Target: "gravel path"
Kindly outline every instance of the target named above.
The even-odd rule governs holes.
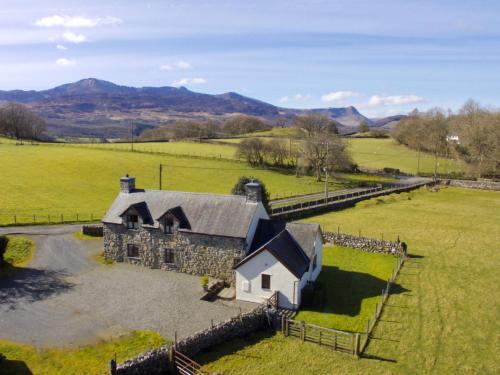
[[[10,233],[28,233],[37,243],[37,253],[31,264],[8,278],[0,279],[0,338],[32,344],[36,346],[56,346],[79,345],[93,342],[98,339],[107,339],[134,329],[147,329],[157,331],[165,337],[172,339],[176,331],[179,338],[209,326],[212,319],[217,322],[251,309],[256,305],[237,301],[228,303],[200,301],[201,291],[198,277],[179,273],[156,270],[126,264],[102,265],[92,259],[102,248],[102,241],[80,241],[69,234],[80,228],[73,226],[59,227],[50,227],[48,231],[40,227],[22,227],[22,232],[10,229]]]

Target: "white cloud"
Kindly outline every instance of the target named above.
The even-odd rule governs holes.
[[[174,86],[182,86],[190,84],[203,84],[207,82],[207,80],[203,78],[181,78],[183,79],[176,80],[171,84]]]
[[[56,27],[77,28],[81,28],[85,27],[87,28],[105,25],[109,25],[118,24],[123,22],[120,18],[108,16],[104,17],[99,17],[91,18],[78,16],[60,15],[53,15],[51,16],[44,17],[35,21],[35,26],[46,27]]]
[[[410,94],[412,95],[397,95],[391,96],[377,95],[373,95],[369,100],[367,104],[372,107],[394,106],[411,104],[424,102],[425,99],[416,95]]]
[[[360,94],[356,92],[350,91],[336,91],[321,96],[321,100],[324,102],[336,102],[344,100],[352,97],[359,96]]]
[[[188,62],[181,60],[178,61],[172,64],[165,64],[160,66],[160,69],[163,70],[168,70],[168,71],[176,69],[191,69],[192,67],[192,65]]]
[[[73,66],[77,63],[73,60],[72,60],[65,58],[60,58],[56,60],[56,64],[59,66],[67,67],[69,66]]]
[[[280,104],[281,103],[298,102],[302,102],[307,100],[311,97],[308,93],[304,95],[299,93],[292,96],[285,96],[279,99]]]
[[[67,50],[68,48],[63,45],[59,44],[57,44],[56,47],[58,50]]]
[[[180,69],[191,69],[192,67],[190,63],[185,61],[179,60],[181,61],[176,62],[175,65],[177,67]]]
[[[66,31],[63,35],[63,38],[67,41],[73,43],[82,43],[88,41],[87,37],[85,35],[81,34],[77,34],[70,31]]]

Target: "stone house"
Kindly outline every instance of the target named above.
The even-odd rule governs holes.
[[[226,195],[139,189],[135,188],[135,178],[126,176],[120,179],[120,192],[103,218],[104,254],[106,258],[118,262],[131,263],[153,268],[177,271],[200,276],[205,274],[234,285],[236,280],[236,269],[246,263],[253,252],[261,252],[260,247],[270,241],[264,241],[271,232],[268,227],[275,221],[270,220],[262,202],[262,193],[260,183],[250,183],[246,185],[246,196]],[[313,230],[315,239],[320,227],[294,223],[283,226],[279,232],[285,231],[291,235],[294,242],[306,246],[304,238],[310,238]],[[304,256],[303,263],[311,263],[314,256],[308,241],[308,251],[303,251],[300,245],[284,250],[285,258],[294,256],[294,252],[300,252]],[[276,221],[275,228],[279,227]]]

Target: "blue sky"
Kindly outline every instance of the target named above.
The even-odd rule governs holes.
[[[125,85],[144,86],[183,85],[195,91],[214,93],[233,91],[286,107],[309,108],[354,105],[364,114],[373,117],[406,112],[415,107],[422,109],[438,106],[456,109],[471,96],[486,105],[499,106],[500,93],[500,1],[435,1],[419,0],[337,1],[311,0],[299,2],[291,0],[245,1],[232,0],[163,1],[80,1],[0,0],[0,89],[44,89],[91,76]]]

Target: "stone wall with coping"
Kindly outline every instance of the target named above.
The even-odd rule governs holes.
[[[82,225],[82,233],[85,235],[93,236],[98,237],[103,237],[103,225],[101,224],[84,224],[86,225]]]
[[[466,188],[479,189],[496,191],[500,191],[500,182],[497,182],[489,180],[480,180],[476,181],[472,180],[460,180],[449,179],[445,180],[441,180],[441,184],[449,186],[452,186]]]
[[[326,243],[352,248],[374,253],[378,253],[403,254],[406,246],[404,243],[395,241],[387,241],[364,237],[340,233],[330,232],[324,232],[323,235]]]
[[[175,349],[191,358],[202,351],[236,338],[245,336],[251,333],[276,327],[279,319],[276,310],[263,306],[259,306],[250,312],[238,316],[217,324],[212,327],[205,329],[183,339],[177,343]],[[163,347],[144,353],[117,366],[116,375],[137,375],[142,374],[157,375],[170,373],[170,359],[169,355],[171,344]]]
[[[235,263],[243,258],[245,254],[245,239],[205,235],[174,230],[174,234],[166,234],[158,228],[148,227],[142,227],[136,230],[127,229],[122,225],[104,223],[104,253],[106,258],[118,262],[123,262],[137,264],[151,268],[173,270],[199,276],[208,275],[214,278],[220,279],[230,284],[234,283],[234,272],[233,267]],[[139,255],[136,259],[127,256],[127,244],[135,244],[139,250]],[[165,252],[167,248],[175,250],[174,263],[166,263]]]

